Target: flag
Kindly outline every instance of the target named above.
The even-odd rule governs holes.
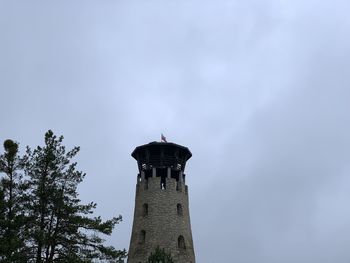
[[[162,133],[161,135],[161,141],[163,142],[167,142],[166,138]]]

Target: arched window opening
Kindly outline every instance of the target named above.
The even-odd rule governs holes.
[[[177,205],[177,215],[182,216],[183,216],[183,211],[182,206],[179,202]]]
[[[184,237],[181,235],[178,237],[178,248],[181,249],[186,249]]]
[[[139,238],[139,244],[145,244],[146,237],[146,233],[145,230],[141,230]]]
[[[148,204],[146,203],[144,204],[143,205],[143,217],[146,217],[148,214]]]

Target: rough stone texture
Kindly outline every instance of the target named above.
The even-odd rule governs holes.
[[[134,217],[133,226],[129,250],[128,263],[144,263],[150,254],[158,246],[165,249],[169,253],[171,253],[175,263],[195,263],[195,259],[191,229],[189,212],[188,189],[184,183],[178,182],[173,178],[166,178],[166,189],[161,189],[161,181],[160,177],[152,177],[147,180],[139,178],[136,187],[136,195]],[[178,246],[178,237],[183,235],[185,243],[185,249]],[[182,208],[182,215],[178,215],[177,204],[181,204]],[[144,216],[144,204],[148,204],[148,214]],[[143,243],[142,231],[145,231],[145,239]]]

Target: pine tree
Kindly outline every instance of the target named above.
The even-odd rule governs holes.
[[[6,258],[5,258],[7,253],[6,252],[6,242],[5,238],[6,228],[6,204],[4,194],[2,187],[0,187],[0,262],[5,262]]]
[[[164,248],[162,249],[161,249],[158,247],[157,247],[154,252],[150,255],[146,263],[174,263],[173,258],[172,260],[171,254],[165,252]]]
[[[99,217],[92,217],[93,210],[97,207],[95,203],[81,204],[77,191],[77,186],[84,179],[85,173],[76,170],[76,162],[71,162],[79,151],[79,146],[67,152],[62,143],[64,138],[55,136],[51,130],[45,134],[45,145],[32,150],[28,147],[26,154],[25,173],[28,178],[29,189],[27,195],[27,209],[30,220],[30,226],[28,243],[30,244],[30,258],[27,262],[44,263],[72,263],[102,262],[123,262],[126,253],[109,246],[104,246],[104,241],[99,234],[111,235],[113,229],[121,220],[121,216],[104,221]]]
[[[6,140],[4,143],[4,154],[0,155],[0,172],[4,175],[1,179],[0,184],[0,262],[6,262],[10,263],[27,262],[26,253],[25,239],[26,225],[26,218],[23,205],[22,193],[25,191],[25,185],[22,180],[22,176],[21,172],[23,160],[18,155],[18,144],[11,140]]]

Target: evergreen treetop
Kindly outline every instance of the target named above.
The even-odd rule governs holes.
[[[17,263],[50,263],[57,262],[62,263],[123,262],[126,255],[125,250],[118,250],[111,246],[106,246],[101,235],[110,235],[115,227],[121,220],[120,216],[104,221],[98,216],[92,215],[96,207],[95,203],[82,204],[77,191],[78,186],[83,180],[86,174],[76,169],[77,163],[72,160],[79,151],[79,146],[67,151],[63,145],[63,136],[57,137],[50,129],[45,135],[45,142],[43,146],[38,146],[33,150],[28,147],[26,153],[22,158],[18,157],[18,144],[8,139],[4,144],[5,153],[0,156],[0,172],[5,174],[2,178],[0,188],[0,262]]]
[[[172,260],[171,254],[166,252],[164,248],[159,248],[159,245],[155,250],[155,251],[151,253],[151,254],[146,262],[147,263],[174,263],[173,258]]]

